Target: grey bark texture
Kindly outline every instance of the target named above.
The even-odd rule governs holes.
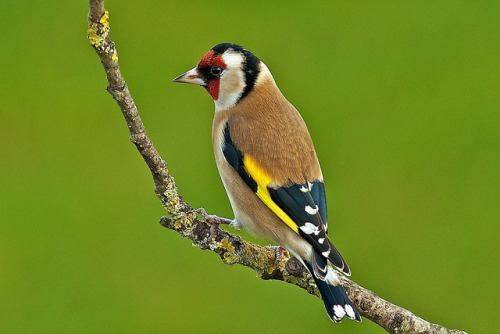
[[[156,150],[147,135],[136,106],[120,71],[117,52],[114,43],[109,38],[108,12],[104,9],[104,0],[89,0],[89,7],[87,36],[98,56],[104,69],[108,83],[107,89],[119,106],[129,129],[131,142],[135,145],[151,172],[155,187],[155,192],[167,212],[166,216],[161,217],[160,222],[164,227],[178,232],[181,236],[189,239],[203,250],[209,250],[218,254],[223,262],[231,265],[238,264],[251,268],[264,280],[280,280],[297,286],[319,297],[319,293],[311,276],[298,260],[291,256],[280,247],[272,246],[263,247],[246,241],[239,237],[219,228],[212,223],[214,217],[200,214],[182,199],[177,189],[174,179],[169,173],[167,165]],[[350,298],[362,316],[376,323],[390,333],[425,333],[434,334],[456,333],[467,334],[463,331],[447,329],[439,325],[430,323],[408,311],[383,299],[340,274],[342,284]]]

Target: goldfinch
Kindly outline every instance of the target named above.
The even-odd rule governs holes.
[[[286,249],[303,263],[314,278],[331,321],[340,322],[345,315],[352,320],[361,321],[360,316],[347,296],[339,281],[337,272],[330,264],[345,275],[350,275],[350,269],[340,253],[333,245],[328,237],[327,209],[323,176],[312,141],[304,121],[294,106],[283,96],[267,66],[253,54],[242,47],[234,44],[225,43],[217,45],[207,52],[196,67],[175,78],[173,82],[193,84],[203,86],[213,98],[215,105],[212,139],[216,163],[235,216],[232,226],[245,228],[258,236],[272,240]]]

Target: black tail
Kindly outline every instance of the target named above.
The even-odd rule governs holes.
[[[306,266],[312,275],[320,293],[329,317],[333,322],[340,322],[346,314],[351,320],[361,321],[361,317],[349,299],[343,287],[340,285],[335,286],[331,284],[327,283],[326,279],[328,274],[328,270],[335,270],[328,265],[328,260],[315,252],[313,261],[309,262],[305,261]]]

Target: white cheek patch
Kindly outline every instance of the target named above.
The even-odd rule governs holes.
[[[240,53],[234,52],[227,52],[222,55],[223,60],[227,66],[220,78],[219,94],[218,99],[214,101],[215,103],[216,110],[225,110],[230,108],[238,102],[243,92],[246,85],[243,69],[243,57]]]
[[[243,57],[239,52],[234,52],[226,51],[222,56],[223,59],[225,64],[227,65],[227,69],[242,69]]]

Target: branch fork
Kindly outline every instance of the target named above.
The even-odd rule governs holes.
[[[182,236],[189,239],[203,250],[209,250],[218,254],[224,263],[231,265],[239,264],[253,269],[262,280],[280,280],[297,286],[319,297],[319,293],[311,276],[299,261],[279,246],[268,246],[264,247],[245,241],[241,237],[218,228],[218,224],[231,222],[227,219],[207,214],[204,209],[194,209],[179,195],[174,179],[169,173],[165,162],[158,153],[148,137],[132,97],[120,71],[115,44],[109,38],[110,27],[109,22],[109,13],[105,10],[103,0],[89,0],[89,7],[87,37],[99,57],[109,83],[107,90],[116,101],[122,112],[130,132],[130,140],[135,145],[151,172],[155,187],[155,192],[168,215],[160,218],[161,225],[177,232]],[[441,326],[427,322],[410,312],[381,298],[344,276],[339,274],[341,283],[352,301],[362,316],[378,324],[390,333],[467,334],[463,331],[447,329]]]

